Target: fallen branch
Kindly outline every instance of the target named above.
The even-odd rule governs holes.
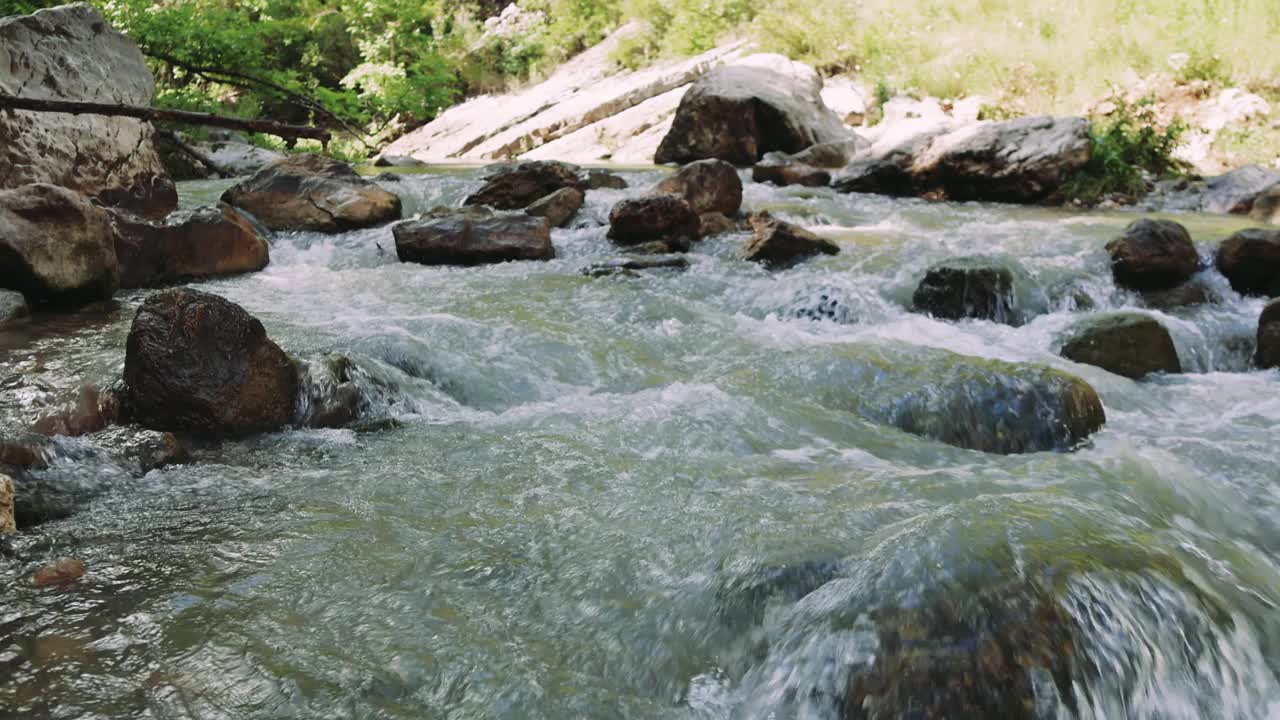
[[[282,123],[266,120],[250,120],[211,114],[118,104],[24,98],[0,93],[0,109],[63,113],[76,115],[83,114],[134,118],[150,122],[156,121],[234,129],[249,132],[271,134],[288,139],[304,138],[317,140],[326,145],[331,138],[331,133],[326,129]]]
[[[222,178],[232,178],[233,174],[213,161],[209,156],[184,141],[175,133],[165,130],[157,130],[157,134],[170,142],[182,152],[197,161]]]

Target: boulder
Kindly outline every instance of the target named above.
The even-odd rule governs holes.
[[[829,185],[831,181],[831,175],[828,171],[795,161],[794,156],[778,152],[766,154],[762,161],[752,168],[752,178],[755,182],[770,183],[780,186],[800,185],[810,187],[821,187]]]
[[[1038,717],[1039,679],[1047,680],[1075,715],[1073,676],[1075,664],[1076,626],[1071,616],[1048,592],[1025,580],[988,587],[965,587],[968,583],[930,592],[912,602],[887,604],[868,613],[880,643],[870,665],[859,664],[849,675],[841,715],[844,720],[872,720],[883,718],[998,718],[1002,720],[1032,720]]]
[[[573,187],[564,187],[532,203],[525,209],[526,213],[532,216],[545,218],[548,224],[553,227],[561,227],[574,217],[585,202],[585,195],[583,191]]]
[[[1258,222],[1270,224],[1280,224],[1280,182],[1261,192],[1254,200],[1249,215],[1250,219]]]
[[[655,163],[687,163],[704,159],[716,158],[741,166],[753,165],[771,151],[799,152],[815,144],[847,140],[852,136],[839,117],[824,104],[821,98],[822,80],[813,69],[778,55],[756,55],[734,64],[713,69],[698,79],[681,99],[670,130],[660,144],[654,158]]]
[[[1280,368],[1280,299],[1270,302],[1264,309],[1260,317],[1257,339],[1257,351],[1255,360],[1258,367],[1266,369],[1273,368]]]
[[[0,472],[0,536],[17,532],[17,526],[15,516],[15,503],[16,487],[13,478]]]
[[[585,171],[585,179],[588,189],[625,189],[630,186],[625,179],[604,169],[592,168]]]
[[[410,156],[400,155],[380,155],[374,163],[374,167],[414,168],[419,168],[426,167],[427,163]]]
[[[148,221],[121,213],[113,213],[112,220],[116,235],[114,244],[121,271],[121,288],[155,287],[191,279],[232,275],[259,271],[269,263],[269,245],[244,216],[229,205],[175,212],[164,221]]]
[[[656,257],[622,258],[592,264],[583,268],[582,274],[591,277],[602,277],[618,275],[633,276],[639,271],[665,269],[685,270],[690,262],[683,256],[669,256],[665,257],[655,256]]]
[[[401,216],[401,202],[398,197],[359,175],[347,164],[315,154],[299,154],[273,163],[226,191],[221,197],[224,202],[247,211],[272,230],[303,230],[334,233],[369,227],[397,219]]]
[[[715,212],[730,217],[736,216],[742,206],[743,190],[742,182],[734,166],[721,160],[710,159],[690,163],[671,175],[665,178],[654,187],[653,192],[673,194],[683,198],[698,215]]]
[[[77,437],[100,431],[116,419],[110,412],[112,408],[108,406],[108,412],[104,412],[103,395],[93,383],[85,383],[80,387],[76,401],[53,412],[43,415],[32,426],[32,431],[47,436],[58,436]]]
[[[109,299],[119,286],[120,279],[110,220],[106,211],[90,202],[86,197],[65,188],[47,184],[36,184],[0,191],[0,287],[21,291],[32,304],[69,305]]]
[[[761,263],[771,268],[784,268],[818,254],[833,255],[838,254],[840,250],[838,245],[799,226],[775,219],[766,212],[758,212],[749,217],[754,236],[744,245],[744,259]]]
[[[64,557],[42,567],[35,572],[32,577],[32,584],[37,587],[47,587],[71,585],[78,581],[86,572],[86,567],[84,562],[76,558]]]
[[[150,471],[171,465],[187,462],[190,457],[187,448],[173,433],[150,430],[136,426],[114,425],[89,435],[84,438],[95,450],[106,455],[125,466],[135,475],[144,475]]]
[[[1145,307],[1162,310],[1171,310],[1198,305],[1221,302],[1221,297],[1206,283],[1197,278],[1169,290],[1149,291],[1141,294],[1142,303]]]
[[[896,197],[909,197],[916,193],[914,178],[910,171],[910,157],[902,155],[876,155],[868,154],[858,156],[832,178],[832,186],[839,191],[845,193],[857,193],[878,194]]]
[[[300,397],[302,401],[294,423],[302,427],[325,428],[339,428],[348,426],[356,421],[369,403],[355,381],[356,367],[348,357],[337,354],[330,354],[318,360],[298,363],[298,369],[302,391]]]
[[[689,242],[698,238],[700,230],[700,217],[682,197],[668,194],[658,194],[623,200],[615,205],[610,212],[608,237],[619,245],[636,246],[651,242],[667,242],[687,249]]]
[[[125,419],[151,429],[218,437],[238,436],[281,429],[291,422],[299,386],[297,369],[289,357],[268,337],[262,324],[241,307],[218,296],[181,287],[151,295],[138,310],[127,338],[121,413]]]
[[[0,114],[0,190],[38,183],[60,185],[109,205],[154,218],[164,217],[177,206],[177,193],[154,147],[155,134],[150,123],[130,118],[13,111]],[[154,98],[154,80],[142,53],[129,39],[111,27],[91,5],[78,3],[45,9],[31,15],[0,18],[0,92],[37,99],[94,102],[149,106]]]
[[[737,229],[738,225],[735,220],[719,213],[713,212],[701,214],[699,221],[699,236],[703,238],[710,237]]]
[[[426,265],[453,265],[470,266],[524,260],[549,260],[555,258],[555,250],[550,237],[550,228],[544,219],[521,212],[494,212],[483,206],[457,210],[441,208],[420,219],[403,222],[393,226],[397,255],[401,262],[413,262]]]
[[[1235,291],[1243,295],[1270,297],[1280,297],[1280,230],[1247,229],[1236,233],[1221,243],[1216,255],[1216,267],[1228,280]]]
[[[940,136],[913,162],[912,173],[916,178],[916,185],[927,192],[938,191],[948,199],[960,201],[978,200],[1017,203],[1032,203],[1046,198],[1087,164],[1091,154],[1091,123],[1082,117],[1056,118],[1046,116],[1023,118],[999,123],[975,123]]]
[[[1108,243],[1106,249],[1111,257],[1112,271],[1117,285],[1137,291],[1155,291],[1172,289],[1188,281],[1201,267],[1200,257],[1186,229],[1177,222],[1144,218],[1131,223],[1120,237]]]
[[[1178,354],[1168,330],[1158,320],[1139,313],[1113,313],[1081,320],[1070,330],[1061,350],[1061,355],[1074,362],[1099,367],[1109,372],[1136,380],[1154,373],[1181,373],[1182,369]]]
[[[231,139],[215,141],[197,146],[211,161],[224,171],[234,176],[250,176],[272,164],[287,159],[286,155],[276,151],[256,146],[246,141]]]
[[[564,188],[573,188],[584,192],[589,185],[579,176],[578,166],[556,161],[529,161],[510,165],[497,166],[485,177],[484,186],[464,200],[464,205],[482,205],[501,210],[513,210],[524,209],[536,201]]]
[[[10,291],[0,291],[0,328],[22,322],[29,318],[29,309],[25,299],[21,293]]]
[[[1008,268],[987,264],[975,259],[958,259],[935,266],[928,270],[913,295],[913,307],[917,311],[945,320],[978,319],[1013,325],[1019,324],[1021,319],[1015,308],[1014,283],[1013,274]]]
[[[1280,182],[1280,171],[1262,167],[1257,165],[1248,165],[1207,180],[1203,192],[1195,209],[1202,212],[1223,214],[1228,213],[1244,214],[1249,213],[1257,198],[1264,192]]]
[[[176,142],[175,138],[186,142],[186,140],[175,135],[160,134],[155,139],[155,147],[167,174],[173,181],[185,181],[206,179],[214,175],[214,170],[195,158]]]
[[[869,147],[869,143],[860,137],[855,136],[851,139],[841,141],[815,144],[798,153],[793,154],[781,153],[781,155],[791,158],[795,162],[817,168],[832,170],[844,168],[856,155],[860,151]]]

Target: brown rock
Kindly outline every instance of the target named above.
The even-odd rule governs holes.
[[[839,253],[839,247],[834,242],[818,236],[796,225],[777,220],[766,212],[752,214],[750,221],[754,234],[744,247],[744,257],[749,260],[762,263],[773,268],[785,267],[817,254],[835,255]]]
[[[299,154],[270,164],[248,179],[227,190],[221,197],[224,202],[247,211],[272,230],[303,230],[334,233],[378,225],[401,217],[401,202],[398,197],[359,175],[345,163],[315,154]]]
[[[1111,257],[1113,274],[1117,285],[1139,291],[1155,291],[1172,289],[1186,282],[1201,266],[1199,255],[1186,229],[1178,223],[1167,220],[1140,219],[1130,224],[1122,236],[1108,243],[1106,248]]]
[[[682,197],[697,214],[717,212],[728,217],[736,216],[742,204],[743,188],[741,180],[735,167],[723,160],[709,159],[690,163],[663,180],[654,187],[654,192],[672,194]]]
[[[623,200],[614,206],[609,216],[610,226],[608,237],[620,245],[633,246],[653,242],[671,242],[677,245],[686,245],[699,236],[701,220],[698,215],[682,197],[668,194],[661,194]]]
[[[110,298],[119,286],[119,270],[113,243],[113,234],[107,212],[75,192],[54,185],[38,184],[0,192],[0,287],[22,292],[32,303],[64,306],[81,304]]]
[[[528,206],[525,211],[530,215],[545,218],[552,227],[562,227],[575,216],[585,202],[585,195],[582,190],[572,187],[564,187],[536,201]]]
[[[175,213],[162,222],[151,222],[121,213],[113,213],[116,252],[121,268],[121,286],[125,288],[154,287],[190,279],[231,275],[260,271],[269,263],[269,247],[267,242],[241,213],[227,204]]]
[[[1271,224],[1280,224],[1280,184],[1276,184],[1264,191],[1254,199],[1249,215],[1252,220],[1259,222]]]
[[[717,212],[705,213],[700,216],[699,236],[704,238],[709,237],[737,229],[737,222],[731,218]]]
[[[37,587],[66,586],[76,582],[86,573],[86,567],[83,561],[75,558],[60,558],[54,562],[44,566],[35,572],[32,578],[33,585]]]
[[[1081,321],[1073,328],[1061,351],[1062,356],[1075,362],[1096,366],[1115,374],[1136,380],[1154,373],[1181,373],[1182,369],[1178,354],[1168,330],[1158,321],[1148,316],[1135,313],[1117,313]]]
[[[1264,309],[1260,317],[1257,339],[1257,347],[1256,364],[1261,369],[1280,368],[1280,300],[1273,300]]]
[[[295,364],[267,335],[261,323],[237,305],[215,295],[184,288],[154,293],[138,310],[126,343],[122,413],[127,420],[155,430],[185,432],[209,436],[237,436],[280,429],[291,422],[299,385]]]
[[[13,478],[0,472],[0,536],[16,532],[17,528],[14,511],[14,504],[16,489]]]
[[[439,208],[426,217],[397,224],[393,229],[398,257],[401,262],[413,262],[426,265],[453,265],[468,266],[526,260],[551,260],[556,256],[550,235],[550,228],[545,219],[522,212],[494,212],[485,207],[470,207],[462,209]]]
[[[1221,243],[1216,256],[1216,267],[1229,281],[1233,289],[1244,295],[1271,297],[1280,297],[1280,230],[1248,229],[1236,233]]]
[[[781,153],[768,153],[762,161],[753,167],[752,177],[755,182],[765,183],[766,182],[781,186],[799,185],[809,187],[822,187],[831,184],[831,174],[827,171],[795,161],[791,156]]]
[[[80,389],[78,399],[72,406],[41,418],[32,427],[33,432],[52,437],[58,435],[69,437],[77,437],[96,432],[106,427],[110,420],[102,411],[100,404],[101,394],[96,386],[91,383],[84,383]]]
[[[514,210],[523,209],[535,202],[563,188],[570,187],[585,191],[589,184],[579,176],[579,170],[577,166],[555,161],[528,161],[512,165],[498,166],[491,171],[480,190],[465,199],[464,205],[481,205],[500,210]]]

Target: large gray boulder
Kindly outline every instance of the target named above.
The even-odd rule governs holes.
[[[1280,297],[1280,230],[1248,229],[1233,234],[1220,245],[1216,255],[1216,267],[1229,281],[1233,289],[1244,295],[1271,297]]]
[[[113,243],[114,236],[108,213],[81,195],[63,187],[46,184],[34,184],[0,192],[0,287],[22,292],[32,303],[66,306],[110,298],[119,286],[120,275]]]
[[[470,207],[457,210],[441,208],[422,218],[397,224],[392,228],[399,261],[431,265],[447,265],[470,266],[524,260],[551,260],[556,256],[550,235],[550,227],[545,219],[522,212],[495,212],[486,207]]]
[[[670,130],[659,146],[653,161],[659,164],[673,162],[683,164],[699,160],[716,158],[741,166],[753,165],[771,151],[797,153],[817,143],[837,142],[849,139],[851,134],[837,115],[825,105],[821,98],[822,80],[813,69],[778,55],[756,55],[732,65],[716,68],[699,78],[682,98]]]
[[[178,196],[153,145],[154,131],[149,123],[129,118],[17,111],[0,113],[0,188],[12,188],[36,182],[65,186],[108,205],[121,207],[147,217],[163,217],[176,207]],[[95,9],[84,2],[42,10],[32,15],[0,18],[0,92],[36,99],[113,103],[147,106],[153,101],[154,79],[136,45],[109,25]]]
[[[1062,356],[1075,362],[1096,366],[1113,373],[1136,380],[1155,373],[1182,373],[1182,367],[1175,346],[1168,330],[1157,319],[1138,313],[1114,313],[1081,320],[1070,330],[1061,350]]]
[[[299,390],[298,370],[294,362],[267,335],[263,325],[241,307],[219,296],[181,287],[151,295],[139,309],[127,338],[121,418],[151,429],[215,437],[238,436],[281,429],[292,421]]]
[[[250,221],[232,207],[224,204],[218,207],[207,207],[175,213],[162,222],[148,221],[121,213],[114,213],[112,219],[116,232],[115,247],[121,270],[121,288],[155,287],[188,279],[223,276],[259,271],[269,263],[269,245]]]
[[[232,206],[246,210],[271,230],[302,230],[336,233],[378,225],[400,218],[402,210],[400,198],[360,176],[347,164],[321,155],[299,154],[273,163],[223,193],[222,200]]]

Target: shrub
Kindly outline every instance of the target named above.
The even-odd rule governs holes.
[[[1146,193],[1149,177],[1159,178],[1186,172],[1187,166],[1172,155],[1187,127],[1178,119],[1162,127],[1156,119],[1151,98],[1131,104],[1117,95],[1110,100],[1116,108],[1107,117],[1096,120],[1092,134],[1092,153],[1089,163],[1062,190],[1065,199],[1092,205],[1109,195],[1118,193],[1135,199]]]

